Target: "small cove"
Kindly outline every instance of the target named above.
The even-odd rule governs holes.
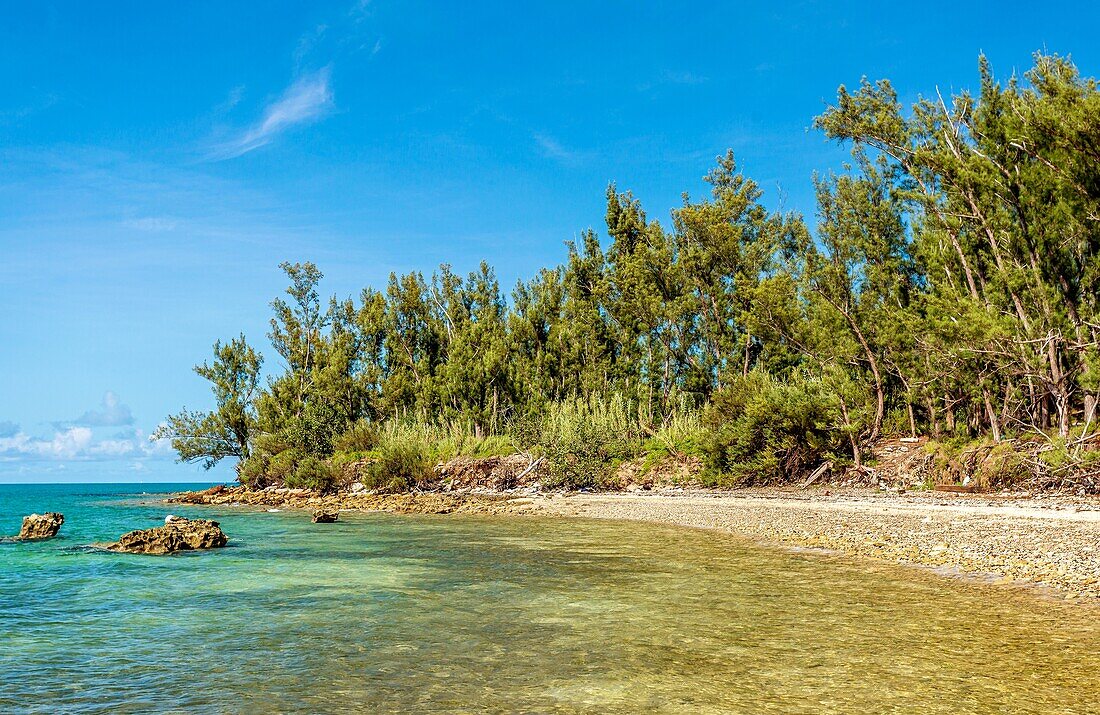
[[[304,513],[168,506],[133,485],[0,486],[0,524],[13,533],[22,514],[56,508],[67,515],[61,538],[38,544],[0,544],[0,711],[7,712],[765,712],[794,713],[913,711],[932,713],[1092,713],[1100,700],[1100,631],[1092,610],[885,564],[769,549],[717,533],[640,523],[529,517],[343,515],[336,525],[313,525]],[[78,547],[161,522],[169,512],[218,519],[231,539],[230,549],[160,558],[89,552]]]

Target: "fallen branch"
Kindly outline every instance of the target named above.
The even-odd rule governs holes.
[[[531,472],[543,461],[544,457],[540,457],[536,459],[521,473],[516,477],[516,482],[518,482]]]
[[[833,465],[832,461],[826,461],[811,473],[801,486],[804,489],[816,482],[822,475],[831,469]]]

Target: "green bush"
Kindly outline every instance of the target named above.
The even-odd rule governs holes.
[[[538,437],[541,450],[546,460],[547,477],[543,485],[552,488],[560,487],[570,489],[607,487],[619,462],[634,455],[640,447],[639,420],[631,411],[628,402],[617,397],[604,401],[571,400],[549,405],[541,424]]]
[[[321,457],[332,455],[334,438],[344,430],[346,423],[331,403],[324,401],[308,402],[300,415],[292,419],[280,434],[282,440],[305,453]]]
[[[300,459],[305,456],[300,450],[294,449],[286,449],[270,456],[267,461],[268,478],[274,482],[286,484],[292,477],[295,470]]]
[[[283,481],[288,487],[302,488],[326,492],[331,491],[336,485],[338,478],[337,472],[325,461],[312,455],[305,455],[298,460],[289,476]]]
[[[247,459],[239,463],[237,470],[238,481],[242,484],[255,489],[262,489],[272,482],[269,469],[269,457],[264,454],[254,454]]]
[[[435,461],[446,461],[458,456],[481,457],[509,455],[515,451],[510,440],[502,435],[478,435],[473,422],[464,420],[442,421],[415,421],[403,418],[394,418],[381,423],[378,428],[378,445],[393,443],[416,443]]]
[[[847,444],[836,389],[821,379],[809,378],[796,374],[784,382],[760,372],[753,372],[746,376],[739,376],[715,395],[704,419],[707,434],[703,451],[707,468],[719,484],[750,485],[780,482],[795,478],[827,459],[839,455]],[[850,417],[856,411],[849,407]]]
[[[1016,449],[1016,445],[1009,443],[1002,443],[993,446],[986,457],[979,463],[975,475],[978,487],[982,490],[1001,489],[1010,488],[1024,482],[1034,475],[1026,459],[1026,455]]]
[[[429,451],[424,444],[412,439],[385,440],[376,451],[376,457],[367,467],[361,481],[369,489],[392,492],[405,491],[418,486],[427,486],[432,479],[434,462]]]
[[[357,453],[368,452],[375,449],[378,445],[380,440],[380,430],[377,424],[364,420],[359,420],[350,426],[348,430],[336,438],[333,442],[334,451],[346,453]]]

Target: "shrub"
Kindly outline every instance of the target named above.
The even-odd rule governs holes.
[[[371,451],[378,446],[380,439],[380,431],[377,424],[364,420],[359,420],[351,425],[347,431],[337,437],[333,442],[333,447],[337,452],[350,453],[358,453]]]
[[[746,376],[739,376],[715,395],[704,419],[707,432],[704,448],[705,463],[719,483],[730,482],[737,485],[773,483],[796,477],[828,458],[842,453],[847,441],[841,417],[837,387],[822,380],[796,374],[784,382],[761,372],[753,372]],[[849,418],[857,411],[849,407]]]
[[[267,486],[272,481],[269,470],[269,457],[264,454],[254,454],[247,459],[239,463],[237,470],[238,481],[242,484],[255,489],[261,489]]]
[[[299,459],[305,455],[297,449],[286,449],[272,455],[267,459],[267,469],[269,479],[275,482],[280,482],[286,484],[291,478],[297,466]]]
[[[993,446],[986,457],[978,464],[975,477],[979,489],[984,490],[1009,488],[1027,480],[1034,475],[1026,459],[1026,455],[1017,449],[1016,445],[1009,443],[1002,443]]]
[[[562,487],[569,489],[598,488],[607,485],[619,461],[629,457],[640,447],[639,426],[638,418],[632,414],[626,401],[617,397],[606,401],[569,400],[550,405],[542,420],[539,438],[541,449],[546,459],[547,477],[543,484],[549,488]]]
[[[337,473],[331,466],[321,459],[312,455],[305,455],[298,460],[289,476],[283,481],[287,486],[310,489],[324,492],[331,491],[337,483]]]
[[[289,424],[282,430],[280,436],[285,442],[306,453],[322,457],[332,454],[334,438],[341,433],[346,423],[331,403],[324,401],[312,401],[307,404],[300,415],[290,420]]]
[[[366,469],[362,481],[367,488],[389,492],[403,491],[419,486],[426,486],[431,480],[434,463],[426,446],[418,441],[406,439],[391,439],[383,442],[376,451],[376,457]]]

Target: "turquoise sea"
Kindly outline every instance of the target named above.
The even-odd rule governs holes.
[[[336,525],[313,525],[304,513],[165,505],[160,494],[186,485],[0,485],[0,533],[16,534],[23,514],[53,510],[66,514],[60,537],[43,543],[0,543],[0,713],[495,713],[1100,713],[1100,629],[1096,609],[908,569],[814,554],[771,550],[715,533],[640,524],[522,517],[343,515]],[[110,554],[85,548],[131,529],[159,525],[168,513],[215,518],[231,538],[228,549],[163,557]]]

